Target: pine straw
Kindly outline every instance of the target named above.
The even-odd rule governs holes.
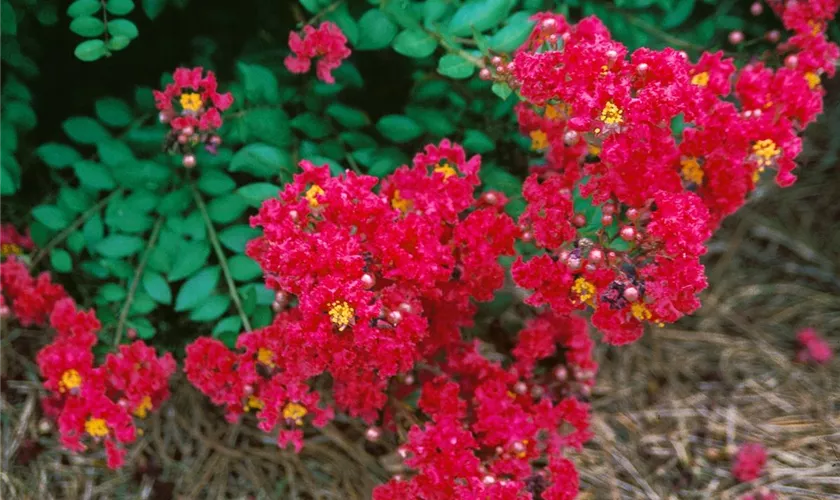
[[[790,190],[771,188],[728,221],[716,237],[706,260],[711,284],[698,314],[673,328],[655,329],[636,345],[598,350],[602,369],[593,399],[595,439],[574,458],[580,466],[584,499],[645,498],[735,498],[758,486],[766,486],[783,498],[840,499],[840,360],[820,369],[792,363],[795,330],[810,325],[829,335],[835,350],[840,350],[840,173],[838,164],[840,109],[836,108],[822,123],[835,125],[812,128],[802,179]],[[255,429],[252,418],[241,425],[228,425],[214,408],[182,379],[176,382],[172,401],[146,422],[144,435],[128,454],[129,467],[115,473],[105,467],[102,454],[72,455],[59,449],[54,431],[40,415],[39,390],[31,353],[21,354],[14,349],[39,334],[24,331],[21,338],[3,337],[2,452],[0,496],[11,499],[94,498],[180,499],[185,498],[301,498],[369,499],[371,488],[402,469],[392,441],[374,445],[364,440],[362,426],[343,420],[309,437],[301,455],[278,450],[271,439]],[[730,475],[732,452],[749,440],[762,443],[771,451],[766,473],[752,485],[738,484]]]

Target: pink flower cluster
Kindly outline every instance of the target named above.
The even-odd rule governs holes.
[[[0,257],[5,258],[14,255],[21,255],[25,251],[34,249],[35,246],[28,229],[25,235],[20,233],[13,224],[7,223],[0,225]]]
[[[1,298],[10,300],[11,307],[7,314],[15,318],[24,326],[51,326],[56,332],[55,339],[38,353],[37,360],[49,396],[43,401],[44,410],[51,416],[57,417],[62,444],[73,451],[84,451],[90,443],[104,443],[109,467],[116,468],[122,465],[126,450],[120,445],[135,441],[137,431],[133,417],[144,418],[169,396],[168,380],[177,367],[170,353],[158,358],[153,349],[140,341],[120,346],[118,354],[108,354],[101,365],[95,367],[93,350],[100,324],[94,311],[81,311],[60,285],[53,283],[46,272],[33,279],[24,263],[13,257],[0,265]]]
[[[813,328],[805,328],[798,332],[796,338],[800,346],[800,350],[796,353],[796,360],[802,363],[827,364],[832,359],[834,354],[832,349],[828,342]]]
[[[316,28],[306,24],[303,29],[303,36],[296,32],[290,32],[289,37],[289,44],[292,54],[285,58],[284,63],[287,69],[293,73],[305,73],[310,70],[313,59],[317,58],[316,67],[316,74],[318,78],[326,83],[331,84],[335,82],[332,71],[340,66],[343,60],[350,56],[351,50],[346,46],[347,39],[339,27],[331,22],[323,22]]]
[[[534,32],[510,62],[494,56],[495,74],[487,70],[482,77],[504,81],[516,88],[525,101],[516,107],[521,131],[531,137],[533,150],[545,155],[546,163],[534,169],[522,188],[527,207],[519,222],[525,239],[545,252],[514,264],[513,275],[518,285],[534,291],[527,301],[534,306],[547,305],[562,314],[581,309],[593,309],[592,321],[609,343],[623,344],[641,337],[645,323],[668,324],[700,307],[696,294],[708,285],[699,258],[706,251],[704,243],[723,218],[739,209],[765,169],[776,169],[776,182],[784,187],[794,183],[795,158],[802,148],[798,133],[822,111],[821,76],[833,76],[839,49],[825,38],[826,21],[834,16],[840,2],[813,0],[809,2],[788,2],[782,14],[785,26],[796,33],[778,49],[787,56],[785,66],[775,69],[753,62],[736,73],[734,64],[720,53],[705,53],[693,64],[684,53],[671,49],[659,51],[642,48],[631,53],[614,39],[599,20],[591,16],[572,26],[560,15],[538,14]],[[672,125],[679,117],[683,120],[680,129]]]
[[[732,474],[738,481],[747,482],[757,479],[762,473],[767,460],[767,453],[764,447],[758,443],[747,443],[740,447],[735,457],[732,469]]]
[[[160,112],[159,116],[161,123],[169,123],[171,128],[166,140],[165,149],[171,152],[184,155],[183,165],[188,168],[195,167],[194,147],[204,143],[207,150],[214,154],[222,139],[214,133],[223,125],[221,114],[233,104],[233,95],[229,92],[221,94],[217,91],[217,81],[213,71],[208,71],[205,76],[203,67],[176,69],[173,75],[173,83],[168,84],[163,91],[153,91],[157,108]]]

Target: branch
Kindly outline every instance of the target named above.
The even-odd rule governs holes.
[[[229,294],[236,307],[246,332],[251,332],[251,326],[247,316],[244,311],[243,307],[230,272],[226,259],[214,227],[208,213],[204,202],[192,179],[190,181],[190,187],[197,205],[202,215],[208,231],[209,237],[221,267],[229,290]]]
[[[163,218],[158,218],[152,230],[149,240],[133,277],[132,283],[120,314],[114,340],[114,346],[117,347],[121,343],[122,332],[126,322],[130,307],[137,289],[141,277],[151,252],[157,239],[163,223]]]
[[[111,193],[96,204],[81,214],[73,223],[58,234],[36,253],[32,260],[31,267],[34,268],[37,263],[46,256],[49,251],[65,239],[91,216],[102,208],[114,197],[122,193],[124,188],[119,188]]]

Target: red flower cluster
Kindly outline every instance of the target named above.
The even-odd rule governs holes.
[[[56,338],[37,354],[37,363],[45,380],[43,385],[51,393],[44,401],[44,410],[58,419],[62,444],[71,450],[82,451],[86,449],[84,442],[104,442],[109,468],[121,467],[126,451],[118,445],[134,441],[137,431],[133,417],[143,418],[169,396],[168,380],[177,367],[170,353],[158,358],[153,349],[140,341],[120,347],[119,353],[107,355],[104,363],[96,368],[92,349],[96,342],[100,323],[94,311],[80,311],[61,286],[52,283],[47,272],[32,279],[26,266],[14,257],[0,265],[1,296],[11,301],[11,313],[24,325],[51,326],[56,332]]]
[[[292,54],[285,58],[284,63],[287,69],[293,73],[305,73],[309,71],[313,59],[318,58],[316,65],[316,74],[319,79],[330,84],[335,82],[331,72],[340,66],[343,60],[350,56],[351,51],[346,45],[347,39],[339,27],[331,22],[324,22],[316,29],[309,25],[303,27],[303,37],[296,32],[290,32],[289,37],[289,44]]]
[[[796,356],[796,360],[802,363],[826,364],[832,359],[834,354],[832,349],[828,342],[817,331],[812,328],[805,328],[798,332],[796,338],[801,347]]]
[[[788,55],[785,66],[774,70],[756,62],[736,73],[734,64],[720,53],[706,53],[693,65],[683,53],[670,49],[659,51],[642,48],[630,54],[594,16],[570,26],[562,16],[542,13],[533,17],[539,24],[509,64],[494,56],[495,78],[510,83],[526,101],[516,108],[521,131],[531,137],[533,150],[545,153],[546,164],[535,168],[522,189],[528,205],[519,221],[526,241],[531,241],[545,253],[513,265],[516,283],[535,292],[527,301],[536,306],[547,304],[560,314],[585,307],[594,310],[592,321],[612,344],[632,342],[642,334],[644,323],[668,324],[700,307],[696,294],[708,285],[699,258],[705,251],[705,243],[722,219],[741,206],[766,168],[776,168],[776,181],[783,186],[791,185],[801,142],[797,134],[822,111],[821,74],[833,75],[839,49],[825,39],[826,22],[837,12],[838,1],[814,0],[807,2],[788,2],[783,10],[784,25],[797,33],[778,49]],[[685,125],[675,129],[671,124],[681,116]],[[734,99],[729,96],[734,77]]]
[[[212,71],[208,71],[205,76],[203,67],[176,69],[173,75],[174,82],[167,85],[163,92],[153,91],[157,108],[160,112],[159,118],[162,123],[170,123],[171,129],[166,140],[165,147],[168,151],[184,155],[183,164],[189,169],[195,165],[194,147],[204,143],[207,150],[214,154],[222,139],[214,132],[222,126],[221,113],[230,107],[233,102],[233,98],[230,92],[222,94],[218,93],[216,77]]]
[[[411,167],[403,166],[377,186],[378,178],[351,173],[331,178],[328,167],[301,162],[302,170],[277,198],[266,200],[251,225],[262,226],[265,235],[250,242],[246,251],[264,270],[267,286],[277,291],[277,310],[294,300],[296,308],[279,314],[272,325],[239,337],[240,353],[231,353],[218,341],[203,339],[188,347],[186,369],[189,380],[219,404],[225,404],[230,419],[255,408],[262,429],[269,431],[281,422],[284,429],[295,430],[312,413],[318,425],[330,419],[332,410],[317,407],[318,395],[310,392],[306,383],[329,374],[336,408],[372,423],[388,401],[389,384],[396,376],[410,373],[416,363],[460,342],[460,328],[471,324],[475,309],[474,300],[489,300],[504,281],[504,271],[497,257],[513,254],[513,243],[519,231],[503,211],[504,197],[494,192],[475,199],[480,157],[466,158],[462,148],[445,140],[438,146],[431,145],[415,157]],[[280,445],[290,440],[299,447],[302,433],[281,433]]]
[[[27,228],[26,235],[20,234],[14,225],[9,223],[5,223],[0,226],[0,257],[4,258],[13,255],[19,255],[23,254],[25,250],[32,250],[35,246]]]
[[[761,475],[767,460],[767,452],[761,444],[757,443],[747,443],[738,450],[732,469],[732,474],[738,481],[747,482],[757,479]]]
[[[400,451],[409,466],[418,472],[408,480],[397,477],[374,491],[375,500],[397,500],[412,498],[427,500],[491,498],[496,499],[542,498],[547,500],[574,499],[579,489],[578,475],[573,463],[563,455],[566,448],[579,449],[590,437],[589,406],[568,395],[562,380],[544,384],[521,381],[514,370],[507,370],[479,354],[480,345],[465,343],[448,348],[447,359],[436,369],[442,373],[423,384],[419,407],[428,418],[425,423],[412,426],[408,436],[408,442]],[[563,325],[575,329],[572,321]]]

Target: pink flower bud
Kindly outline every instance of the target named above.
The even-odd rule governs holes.
[[[628,241],[632,241],[635,237],[635,229],[631,226],[624,226],[620,231],[620,236],[623,240]]]
[[[403,378],[403,383],[406,385],[411,385],[415,382],[414,376],[410,374],[406,374]]]
[[[511,73],[514,72],[515,68],[515,63],[512,61],[506,65],[506,70]]]
[[[629,208],[626,213],[627,217],[630,221],[635,221],[637,220],[639,216],[639,212],[638,210],[634,208]]]
[[[221,137],[216,135],[215,135],[210,138],[210,144],[216,146],[217,146],[221,145],[222,141]]]
[[[388,322],[395,326],[402,320],[402,314],[401,312],[397,310],[393,310],[388,313],[387,318]]]
[[[558,256],[560,261],[562,262],[566,262],[569,258],[570,254],[570,252],[566,250],[564,250],[560,252]]]
[[[500,75],[505,73],[505,66],[503,65],[498,65],[495,67],[496,73]]]
[[[182,130],[183,134],[187,136],[192,136],[195,132],[194,128],[192,126],[188,126],[183,129]]]
[[[581,262],[579,258],[569,258],[567,262],[567,265],[572,271],[580,269],[581,265]]]
[[[579,140],[579,133],[573,130],[570,130],[564,133],[564,142],[567,146],[571,146],[576,145]]]
[[[758,16],[762,14],[763,12],[763,5],[759,2],[754,2],[751,6],[750,11],[753,16]]]
[[[158,116],[160,123],[164,124],[168,123],[171,119],[171,114],[167,112],[163,111],[161,111]]]
[[[521,381],[518,381],[514,386],[514,391],[516,394],[523,395],[527,393],[527,384]]]
[[[555,46],[557,45],[560,39],[560,37],[555,33],[550,35],[547,37],[549,44]]]
[[[382,433],[380,429],[372,426],[367,429],[365,433],[366,440],[373,442],[377,442],[380,438]]]
[[[649,65],[645,63],[641,63],[636,67],[637,73],[641,76],[642,76],[646,74],[649,68]]]
[[[297,211],[295,210],[290,210],[289,213],[289,217],[294,221],[296,221],[298,219],[299,215]]]
[[[744,38],[744,34],[740,31],[731,31],[728,37],[729,42],[734,45],[737,45],[743,42]]]
[[[185,168],[191,168],[195,167],[196,163],[196,159],[194,155],[190,154],[189,155],[185,155],[182,160],[182,163]]]
[[[490,61],[493,66],[497,66],[501,65],[503,61],[501,57],[499,56],[493,56]]]
[[[517,441],[513,444],[512,448],[514,452],[518,454],[526,451],[526,447],[525,446],[522,442],[518,441]]]
[[[602,225],[607,226],[611,225],[613,222],[613,216],[611,215],[603,215],[601,219]]]
[[[798,57],[795,55],[790,55],[785,58],[784,65],[790,69],[795,69],[798,65]]]
[[[492,75],[490,70],[487,68],[482,68],[479,73],[479,76],[481,80],[483,80],[487,81],[492,79]]]
[[[136,329],[132,328],[129,328],[127,331],[127,337],[132,340],[136,339],[137,335],[137,333]]]
[[[555,368],[554,373],[554,377],[558,380],[562,382],[567,380],[568,378],[568,369],[564,366],[559,366]]]
[[[582,227],[586,225],[587,221],[586,222],[586,217],[582,214],[575,214],[572,218],[572,223],[577,227]]]
[[[542,31],[550,33],[556,29],[557,24],[555,18],[547,18],[542,21],[541,26]]]
[[[485,475],[482,480],[483,483],[486,484],[492,484],[496,481],[494,477],[490,475]]]
[[[522,240],[529,243],[533,241],[533,234],[529,231],[527,231],[522,234]]]
[[[606,55],[610,62],[615,62],[616,58],[617,60],[618,55],[617,51],[611,49],[606,52]]]
[[[362,284],[364,288],[369,290],[375,286],[376,281],[373,275],[366,273],[362,275],[361,280]]]
[[[602,250],[596,248],[596,249],[591,250],[588,257],[589,261],[595,264],[602,262],[604,258],[604,254]]]
[[[637,288],[633,287],[627,287],[623,293],[623,298],[632,303],[637,301],[639,298],[639,292]]]
[[[409,453],[407,449],[403,446],[400,446],[397,450],[397,451],[399,455],[402,459],[406,459],[407,458]]]
[[[413,308],[409,303],[403,302],[398,306],[398,310],[402,312],[407,314],[411,314],[413,312]]]
[[[779,30],[772,30],[768,32],[767,32],[765,36],[765,37],[768,41],[772,43],[776,43],[780,40],[781,36],[781,34]]]
[[[482,200],[489,205],[496,205],[498,202],[498,197],[495,193],[491,192],[487,192],[482,195]]]

